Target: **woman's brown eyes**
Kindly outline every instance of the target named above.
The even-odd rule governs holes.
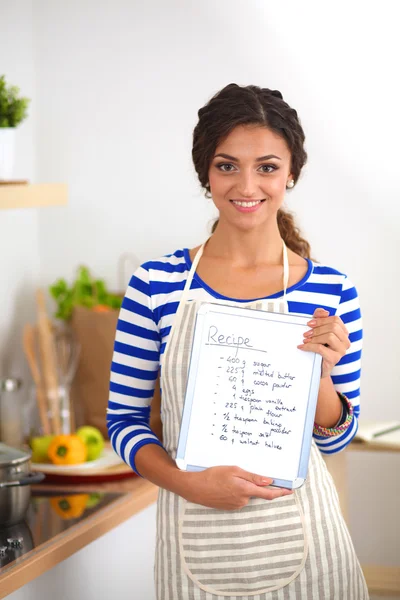
[[[260,165],[260,167],[264,173],[271,173],[275,171],[278,167],[275,165]],[[230,172],[233,170],[230,168],[228,170],[223,167],[234,167],[235,166],[230,163],[220,163],[215,166],[221,171],[224,172]]]

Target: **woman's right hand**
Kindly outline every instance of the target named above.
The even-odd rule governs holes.
[[[208,468],[202,471],[186,473],[185,490],[181,495],[188,501],[208,507],[223,510],[232,510],[239,509],[247,505],[250,497],[258,497],[270,500],[290,494],[294,491],[284,488],[267,487],[272,483],[273,479],[264,477],[244,470],[235,466],[217,466]]]

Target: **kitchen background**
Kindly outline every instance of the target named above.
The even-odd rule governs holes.
[[[306,133],[309,162],[299,184],[288,200],[288,208],[294,210],[316,258],[349,274],[359,290],[364,321],[365,338],[362,385],[362,416],[366,419],[400,419],[398,392],[400,385],[397,345],[400,329],[396,300],[400,293],[397,264],[400,217],[398,170],[400,123],[398,116],[400,101],[397,61],[400,50],[394,2],[382,0],[377,7],[372,2],[300,3],[293,0],[284,3],[256,0],[151,1],[39,0],[0,0],[0,73],[20,86],[22,94],[32,98],[28,118],[17,131],[17,162],[14,175],[35,182],[66,182],[69,190],[68,207],[0,211],[0,263],[0,374],[22,377],[27,390],[29,375],[22,352],[21,339],[23,323],[35,318],[34,292],[38,285],[47,286],[61,276],[71,281],[79,264],[86,264],[114,290],[119,286],[117,263],[123,253],[133,252],[140,262],[185,246],[194,247],[207,237],[214,211],[200,191],[191,162],[191,136],[199,108],[220,88],[231,82],[281,89],[285,99],[298,110]],[[352,454],[349,458],[350,527],[361,562],[400,565],[398,499],[399,454]]]

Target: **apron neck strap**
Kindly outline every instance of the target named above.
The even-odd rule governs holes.
[[[286,295],[289,278],[289,265],[287,248],[283,240],[282,239],[283,249],[283,296],[285,301],[286,299]]]
[[[185,301],[191,286],[191,284],[199,262],[203,254],[205,246],[210,238],[208,238],[200,247],[195,256],[190,269],[180,301],[183,305],[184,300]],[[286,302],[286,295],[289,277],[289,267],[287,247],[282,239],[283,257],[283,298]]]
[[[191,285],[193,278],[199,262],[203,254],[204,248],[208,240],[201,245],[194,258],[187,278],[182,295],[180,301],[180,305],[183,305],[187,298]]]

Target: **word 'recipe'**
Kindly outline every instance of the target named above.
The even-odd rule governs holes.
[[[250,339],[239,335],[231,334],[227,335],[225,334],[219,333],[218,328],[212,325],[209,327],[208,334],[207,343],[211,345],[216,345],[233,347],[240,348],[254,348],[250,343]]]

